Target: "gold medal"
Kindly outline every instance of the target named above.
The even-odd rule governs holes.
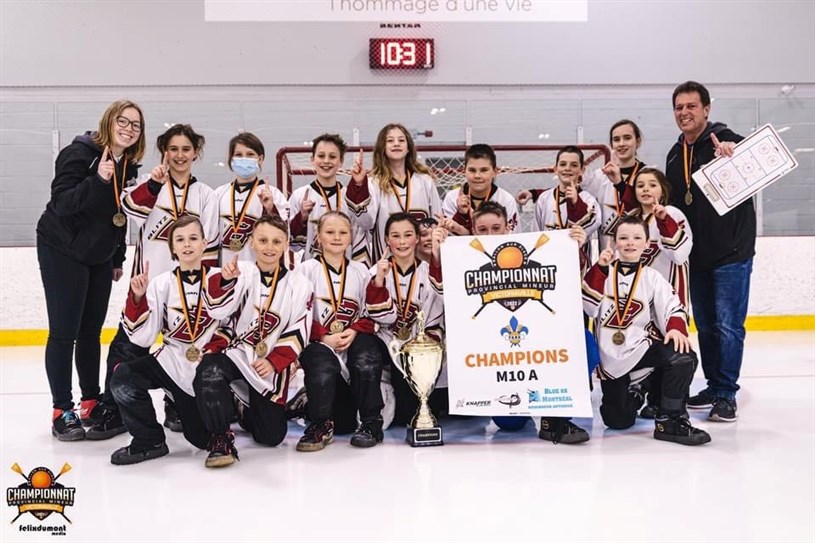
[[[337,320],[335,320],[331,323],[330,328],[330,332],[333,334],[339,333],[343,332],[344,328],[343,324]]]
[[[255,353],[258,358],[263,358],[267,355],[268,351],[268,347],[266,343],[264,342],[260,342],[262,343],[258,343],[255,347]]]
[[[684,177],[687,190],[684,201],[686,205],[691,206],[693,198],[691,192],[692,173],[693,153],[693,145],[688,153],[688,144],[683,142],[683,157]]]
[[[691,193],[689,189],[686,193],[684,200],[686,205],[691,205],[693,200],[692,194]]]
[[[620,331],[616,331],[612,336],[612,342],[616,345],[621,345],[623,344],[625,340],[625,335]]]
[[[411,332],[410,327],[400,328],[396,333],[396,338],[400,340],[401,341],[406,341],[410,338]]]
[[[198,362],[201,352],[198,348],[193,345],[189,347],[186,351],[186,357],[189,362]]]
[[[398,264],[394,261],[391,266],[391,270],[398,311],[402,312],[400,319],[404,326],[395,332],[395,337],[401,341],[405,341],[409,339],[411,335],[412,323],[408,322],[408,315],[412,300],[416,283],[417,269],[418,266],[414,263],[406,295],[403,300],[401,292],[399,277],[402,272],[397,273]]]
[[[626,322],[641,273],[643,267],[641,263],[638,264],[632,282],[628,295],[621,313],[620,308],[621,297],[619,291],[619,263],[615,263],[613,270],[613,300],[617,326],[623,328],[627,328]],[[617,330],[612,336],[612,342],[616,345],[622,345],[625,341],[625,335],[621,330]]]
[[[229,245],[229,249],[234,252],[240,252],[244,245],[238,236],[233,236],[230,240]]]
[[[127,224],[127,220],[126,216],[122,213],[118,212],[113,215],[112,220],[113,224],[117,227],[122,227],[126,225]]]

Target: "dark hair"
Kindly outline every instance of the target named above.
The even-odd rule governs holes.
[[[495,170],[497,167],[497,163],[496,154],[493,148],[487,144],[473,144],[465,151],[464,160],[465,168],[469,160],[486,158],[490,160],[491,165]]]
[[[352,224],[350,217],[342,211],[330,210],[321,215],[317,222],[317,232],[319,233],[327,219],[333,217],[338,217],[343,219],[348,222],[350,228]]]
[[[135,143],[126,149],[124,153],[131,161],[138,162],[143,158],[146,148],[145,125],[143,112],[139,106],[133,102],[128,100],[120,100],[113,103],[107,108],[99,122],[98,130],[92,140],[101,147],[112,146],[114,143],[113,127],[116,122],[116,118],[121,115],[125,109],[132,108],[137,110],[141,124],[141,129],[139,134]]]
[[[566,153],[570,153],[577,154],[579,157],[580,167],[582,168],[584,164],[584,157],[583,153],[581,149],[573,145],[569,145],[561,148],[558,152],[556,156],[556,164],[558,163],[560,158],[562,154]]]
[[[288,227],[287,223],[283,219],[276,215],[270,215],[264,214],[256,221],[253,227],[253,234],[261,224],[266,224],[280,230],[288,237],[289,233]]]
[[[704,85],[695,81],[687,81],[677,86],[673,92],[672,101],[672,106],[676,106],[676,99],[679,94],[686,94],[695,92],[699,94],[703,108],[711,105],[711,101],[709,92]]]
[[[616,227],[615,238],[621,226],[626,224],[631,225],[639,225],[644,230],[646,241],[649,237],[649,230],[648,226],[644,221],[640,215],[636,214],[629,214],[621,217],[617,223]]]
[[[670,184],[665,174],[657,168],[650,167],[646,167],[638,172],[635,182],[635,189],[636,187],[636,181],[639,180],[641,175],[646,174],[650,174],[654,176],[660,185],[662,193],[659,202],[662,205],[667,205],[670,201]],[[639,207],[639,202],[636,203]]]
[[[473,213],[472,220],[473,227],[478,219],[483,216],[489,214],[497,215],[506,222],[508,222],[508,218],[506,208],[502,205],[493,201],[486,201]]]
[[[156,139],[156,145],[159,152],[162,157],[166,151],[170,141],[173,137],[181,135],[185,137],[191,142],[196,154],[196,158],[202,157],[203,149],[205,142],[205,137],[195,132],[191,125],[187,124],[174,124]]]
[[[252,150],[260,156],[258,157],[265,157],[265,149],[263,144],[259,138],[250,132],[243,132],[233,137],[229,142],[227,162],[231,171],[231,160],[234,154],[237,145],[241,144]]]
[[[315,156],[318,144],[322,142],[331,143],[338,147],[340,154],[340,160],[344,159],[347,146],[342,137],[336,134],[323,133],[312,141],[312,148],[311,157]]]
[[[613,134],[614,130],[621,126],[630,125],[633,129],[636,140],[639,141],[642,139],[642,134],[640,129],[636,123],[628,119],[623,119],[614,123],[611,127],[609,133],[609,142],[612,142],[613,138]]]
[[[390,215],[386,222],[385,227],[385,237],[389,236],[390,229],[393,224],[397,222],[401,222],[405,221],[410,223],[418,237],[420,235],[419,228],[420,226],[418,221],[412,216],[409,213],[401,212]]]
[[[178,218],[170,227],[168,231],[168,236],[167,240],[172,260],[177,260],[177,257],[174,252],[173,239],[174,232],[180,228],[193,224],[197,224],[199,228],[202,238],[205,238],[203,227],[198,217],[191,215],[187,215],[185,214]]]

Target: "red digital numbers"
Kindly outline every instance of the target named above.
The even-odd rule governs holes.
[[[435,59],[435,48],[433,39],[419,38],[371,38],[369,48],[370,69],[430,69],[434,67]]]

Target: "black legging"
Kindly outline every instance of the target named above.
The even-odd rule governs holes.
[[[54,408],[67,410],[73,408],[72,386],[72,360],[75,356],[82,400],[95,399],[99,396],[100,344],[100,335],[108,307],[112,283],[112,262],[108,261],[100,264],[86,265],[66,256],[37,237],[37,252],[47,307],[49,332],[45,353],[45,364]]]

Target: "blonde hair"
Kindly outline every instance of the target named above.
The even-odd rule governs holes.
[[[404,134],[408,147],[405,162],[406,171],[410,174],[421,173],[429,175],[435,179],[435,177],[429,168],[418,160],[417,153],[414,142],[409,132],[403,125],[396,123],[390,123],[382,128],[377,137],[373,155],[373,165],[370,174],[372,177],[377,178],[381,189],[386,194],[390,194],[393,190],[390,182],[393,177],[393,173],[390,168],[388,160],[385,153],[388,132],[394,129],[398,129]]]
[[[125,156],[130,160],[136,162],[140,161],[144,156],[146,148],[145,127],[144,116],[140,107],[132,101],[126,100],[120,100],[111,104],[104,113],[99,122],[99,128],[92,141],[101,147],[112,147],[115,142],[113,129],[117,117],[120,116],[125,109],[132,108],[138,110],[141,125],[141,129],[136,142],[124,151]]]

